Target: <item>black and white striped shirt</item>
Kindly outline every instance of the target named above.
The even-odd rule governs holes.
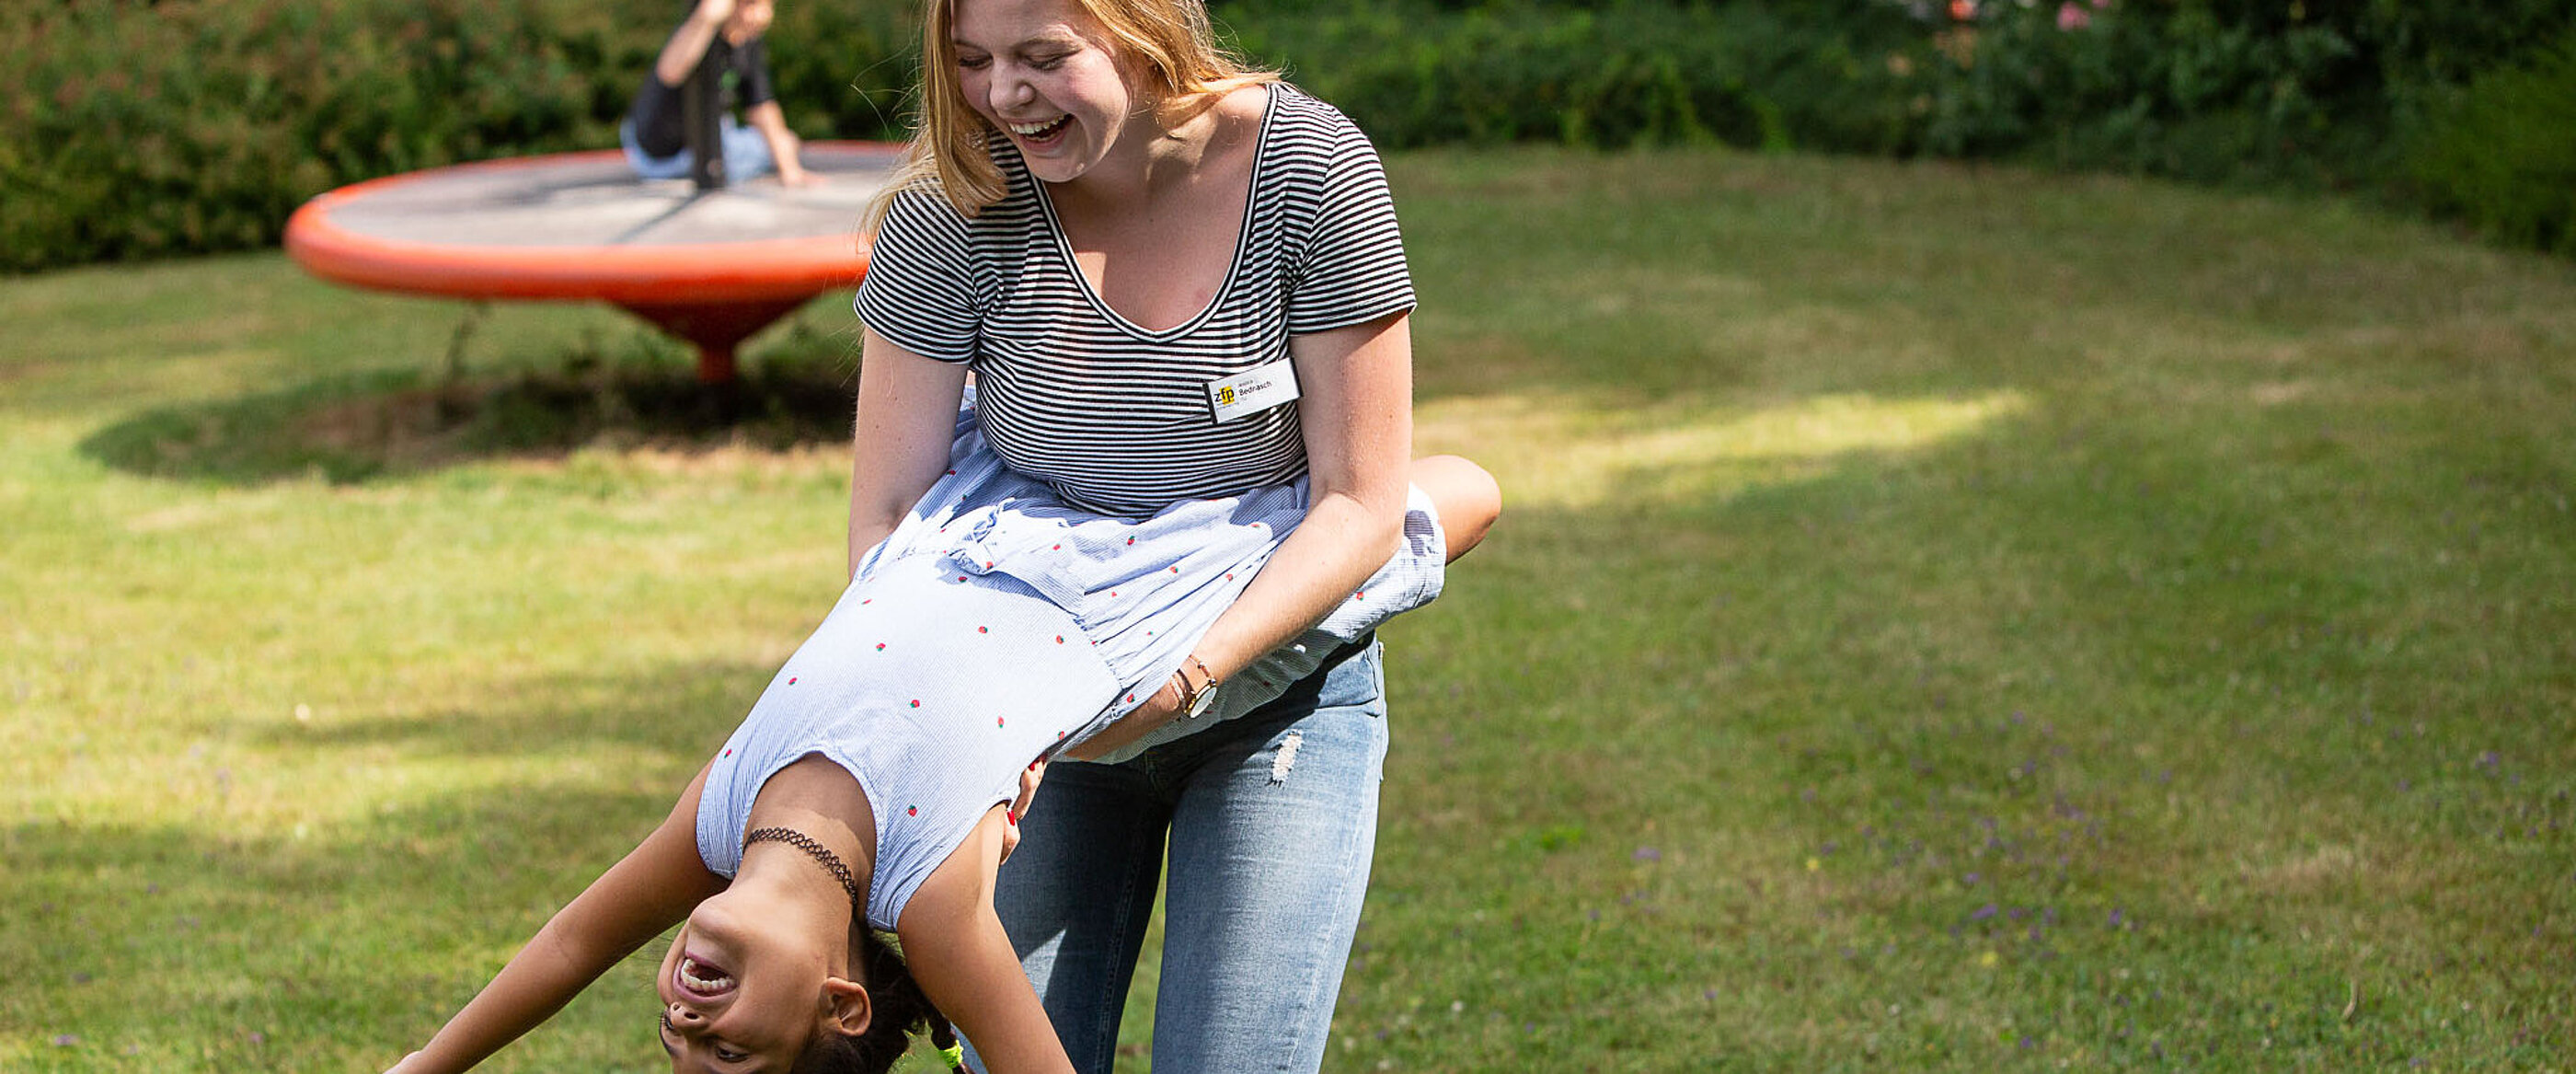
[[[1006,145],[994,153],[1008,181],[1008,194],[974,219],[963,218],[938,195],[909,190],[894,199],[855,302],[860,319],[888,340],[935,360],[973,363],[980,421],[992,446],[1012,466],[1045,481],[1075,505],[1114,514],[1147,515],[1181,499],[1210,497],[1295,480],[1308,465],[1294,402],[1217,424],[1205,389],[1208,382],[1286,359],[1289,337],[1351,326],[1412,309],[1415,300],[1390,195],[1374,146],[1340,111],[1285,84],[1273,84],[1264,117],[1245,217],[1231,269],[1215,300],[1198,316],[1166,331],[1145,331],[1111,309],[1081,276],[1044,192]]]

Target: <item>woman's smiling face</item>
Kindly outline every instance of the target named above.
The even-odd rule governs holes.
[[[1115,42],[1072,0],[955,0],[952,42],[960,88],[968,104],[1017,148],[1033,174],[1044,182],[1063,183],[1079,178],[1109,156],[1127,130],[1149,112],[1135,94]]]

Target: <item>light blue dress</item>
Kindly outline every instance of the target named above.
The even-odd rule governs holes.
[[[969,409],[960,413],[950,467],[890,536],[869,552],[832,612],[780,671],[711,765],[696,821],[700,854],[710,870],[729,877],[739,865],[748,813],[765,780],[800,757],[818,753],[845,767],[863,788],[876,815],[877,852],[867,910],[874,927],[892,930],[910,896],[992,805],[1011,800],[1027,763],[1086,739],[1152,696],[1304,516],[1307,483],[1256,489],[1236,496],[1182,501],[1146,518],[1107,515],[1069,506],[1045,484],[1009,468],[986,444]],[[1418,492],[1403,551],[1313,631],[1226,684],[1207,714],[1166,727],[1123,755],[1256,707],[1311,670],[1334,646],[1438,594],[1444,550],[1436,524]]]

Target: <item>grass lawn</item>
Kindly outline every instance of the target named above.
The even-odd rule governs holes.
[[[1418,447],[1482,459],[1511,497],[1504,527],[1455,574],[1446,599],[1388,630],[1395,728],[1375,881],[1328,1057],[1331,1069],[2568,1069],[2576,1024],[2576,269],[2351,207],[2006,170],[1688,151],[1609,157],[1514,151],[1400,156],[1391,163],[1420,284]],[[378,1070],[432,1030],[555,909],[649,828],[838,590],[846,457],[828,430],[684,445],[609,419],[522,441],[506,406],[475,435],[408,436],[387,415],[433,409],[460,306],[332,290],[274,254],[0,280],[0,855],[0,1070]],[[599,310],[498,306],[464,345],[472,382],[684,360]],[[492,1065],[504,1071],[656,1065],[640,958]],[[845,376],[848,315],[826,298],[774,361]]]

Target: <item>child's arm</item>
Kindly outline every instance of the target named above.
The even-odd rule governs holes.
[[[744,110],[744,119],[760,133],[770,150],[780,182],[791,187],[807,185],[813,178],[802,166],[800,156],[801,141],[786,124],[781,106],[774,100],[757,103]]]
[[[724,881],[706,869],[696,849],[695,817],[706,774],[702,768],[670,815],[637,847],[555,915],[494,979],[424,1047],[395,1068],[403,1074],[467,1070],[548,1018],[606,970],[680,920],[701,901],[723,890]]]
[[[655,61],[654,76],[665,86],[677,88],[687,81],[728,19],[733,15],[734,0],[701,0],[688,19],[668,40]]]
[[[994,911],[993,894],[1006,826],[1003,808],[996,806],[966,839],[916,890],[902,911],[897,930],[911,974],[929,999],[975,1047],[989,1074],[1073,1071],[1072,1066]]]

